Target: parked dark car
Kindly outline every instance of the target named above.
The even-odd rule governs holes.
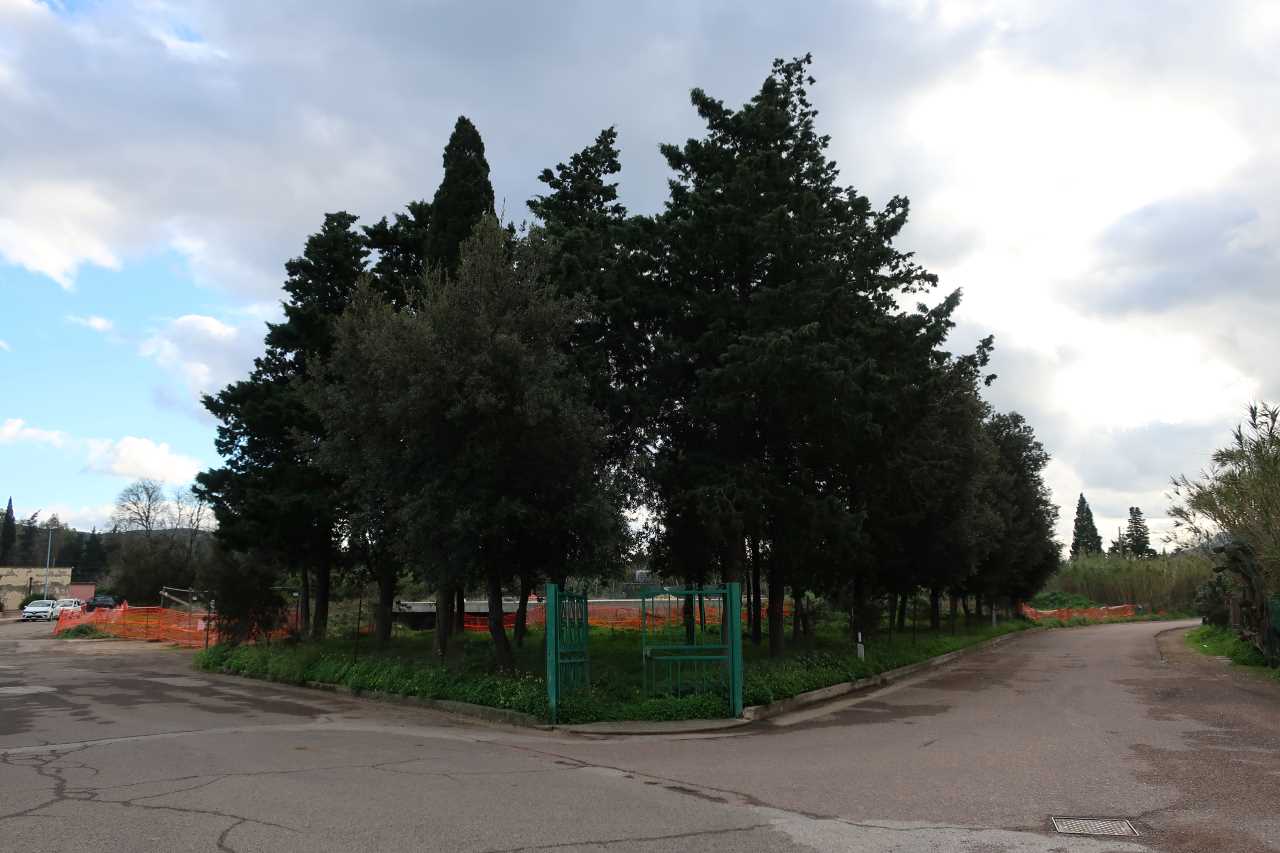
[[[114,609],[117,605],[117,601],[113,596],[107,595],[96,595],[87,600],[84,604],[84,611],[89,612],[99,608],[106,609]]]

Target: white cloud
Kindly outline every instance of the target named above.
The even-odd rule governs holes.
[[[0,351],[8,352],[12,351],[12,347],[7,342],[0,338]]]
[[[96,472],[110,474],[131,479],[150,478],[177,484],[191,482],[203,466],[199,460],[174,452],[167,443],[158,443],[149,439],[129,436],[116,440],[88,439],[88,469]]]
[[[61,523],[81,531],[89,531],[95,529],[101,532],[111,529],[114,506],[111,502],[95,505],[85,505],[75,506],[67,504],[53,504],[42,508],[41,513],[42,519],[57,515]]]
[[[60,447],[67,442],[67,433],[62,433],[54,429],[38,429],[34,427],[27,427],[27,422],[19,418],[10,418],[0,425],[0,444],[11,444],[19,442],[34,442],[40,444],[51,444],[55,447]]]
[[[11,418],[5,420],[0,426],[0,444],[23,442],[31,442],[47,444],[57,447],[63,447],[69,439],[64,432],[47,430],[26,426],[26,422],[22,419]]]
[[[96,315],[84,316],[69,315],[66,319],[69,322],[89,328],[102,333],[110,332],[113,328],[113,323],[108,319]]]
[[[249,326],[235,326],[208,315],[188,314],[169,321],[151,334],[140,344],[138,352],[181,380],[190,395],[194,397],[217,390],[229,382],[245,374],[251,365],[252,358],[261,348],[260,324],[251,322]]]
[[[95,185],[84,181],[47,180],[20,181],[0,196],[0,253],[8,262],[48,276],[65,289],[73,290],[76,271],[85,262],[112,269],[119,269],[122,264],[115,248],[121,229],[121,213]]]

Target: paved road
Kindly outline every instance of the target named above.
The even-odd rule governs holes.
[[[871,851],[1280,851],[1280,687],[1230,671],[1217,660],[1190,653],[1166,624],[1141,623],[1036,633],[876,693],[715,736],[592,738],[470,724],[441,714],[192,672],[188,653],[139,643],[52,641],[43,626],[0,624],[0,850],[469,851]],[[1052,834],[1049,815],[1115,816],[1133,819],[1143,837],[1114,841]]]

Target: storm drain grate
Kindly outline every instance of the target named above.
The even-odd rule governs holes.
[[[1114,836],[1137,836],[1140,835],[1127,819],[1112,818],[1051,817],[1057,833]]]

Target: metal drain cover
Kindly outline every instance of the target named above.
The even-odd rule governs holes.
[[[1108,836],[1137,836],[1140,835],[1127,819],[1113,818],[1052,817],[1052,821],[1057,832],[1067,834],[1103,835]]]

